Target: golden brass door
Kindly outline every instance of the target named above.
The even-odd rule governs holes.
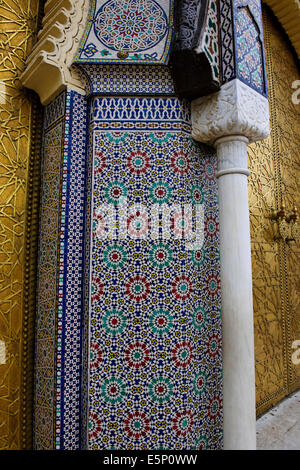
[[[34,333],[36,258],[38,230],[39,178],[41,115],[39,102],[35,95],[21,87],[20,76],[25,67],[25,61],[35,41],[39,22],[39,0],[2,0],[0,4],[0,450],[14,450],[30,448],[32,439],[33,356]]]
[[[295,92],[291,85],[300,78],[300,72],[287,37],[269,10],[264,8],[264,28],[271,121],[271,136],[264,141],[249,146],[249,166],[251,171],[249,196],[250,200],[250,215],[252,246],[254,312],[256,369],[256,398],[258,415],[270,408],[284,397],[300,387],[300,366],[295,359],[296,340],[300,340],[299,286],[300,282],[300,241],[285,241],[281,239],[275,239],[277,222],[271,219],[272,210],[279,210],[282,203],[286,205],[286,212],[291,215],[294,205],[300,210],[299,184],[300,178],[300,104],[291,98]]]

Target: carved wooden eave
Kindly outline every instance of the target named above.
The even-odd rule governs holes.
[[[291,42],[297,53],[299,60],[300,58],[300,0],[265,0],[265,2],[273,11],[285,30]]]
[[[58,94],[67,87],[85,94],[84,85],[76,69],[72,66],[72,62],[85,28],[89,9],[89,2],[85,0],[48,0],[45,5],[45,14],[43,19],[42,28],[38,36],[38,40],[27,60],[27,66],[21,77],[22,84],[26,87],[34,90],[39,96],[42,104],[46,105]]]

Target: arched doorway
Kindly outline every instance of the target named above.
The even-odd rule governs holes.
[[[295,56],[284,32],[270,10],[264,6],[264,30],[271,119],[271,136],[264,141],[249,146],[249,164],[251,172],[249,194],[252,249],[255,341],[256,367],[256,398],[258,415],[275,405],[280,400],[300,387],[300,366],[295,359],[296,341],[300,341],[300,312],[299,301],[300,279],[299,273],[300,257],[300,240],[293,241],[275,240],[273,235],[277,225],[270,217],[274,209],[279,210],[282,203],[286,205],[286,213],[290,216],[295,206],[300,208],[299,184],[300,176],[300,106],[292,98],[294,91],[291,84],[300,79],[300,73]]]

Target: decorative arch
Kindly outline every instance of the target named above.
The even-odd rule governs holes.
[[[263,0],[272,10],[275,15],[282,25],[286,32],[292,44],[296,51],[297,55],[300,61],[300,0]]]

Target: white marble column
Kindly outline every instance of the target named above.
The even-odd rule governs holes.
[[[248,176],[247,147],[248,143],[266,138],[269,134],[269,123],[268,100],[238,80],[234,80],[222,86],[219,92],[192,102],[193,137],[197,140],[215,146],[217,150],[218,168],[220,236],[220,248],[223,338],[223,405],[224,427],[224,450],[250,450],[256,448],[255,372],[253,314],[252,299],[252,278],[250,236],[248,194]]]
[[[254,352],[253,312],[252,305],[252,283],[250,238],[247,178],[249,174],[247,162],[247,149],[248,139],[242,136],[229,136],[218,139],[215,143],[217,151],[218,169],[220,239],[222,311],[223,373],[223,408],[224,430],[224,449],[256,449],[255,385]]]

